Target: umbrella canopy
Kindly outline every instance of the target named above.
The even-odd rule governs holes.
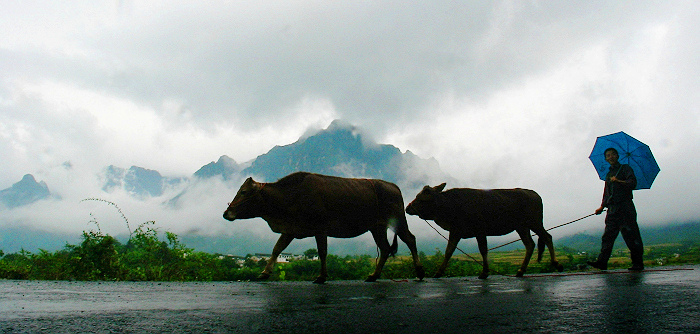
[[[619,157],[618,161],[622,164],[627,164],[631,166],[637,179],[637,185],[635,189],[649,189],[660,170],[659,166],[653,156],[649,146],[630,136],[623,132],[620,132],[603,136],[597,138],[594,146],[589,158],[593,164],[601,180],[604,180],[609,170],[610,164],[605,160],[604,151],[609,148],[614,148],[618,151]]]

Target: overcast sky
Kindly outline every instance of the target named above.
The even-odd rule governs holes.
[[[310,128],[324,128],[338,118],[362,128],[381,143],[391,144],[425,158],[436,157],[443,170],[472,188],[522,187],[537,190],[545,201],[545,226],[552,226],[592,213],[600,203],[603,185],[587,157],[597,136],[623,131],[650,145],[662,169],[652,189],[634,192],[641,225],[700,220],[700,162],[700,68],[700,1],[249,1],[4,1],[0,15],[0,190],[9,187],[30,172],[69,202],[101,195],[92,176],[108,165],[145,167],[169,176],[187,176],[224,153],[239,162],[248,161],[276,146],[292,143]],[[192,210],[218,219],[234,193],[224,188],[211,206]],[[109,197],[149,221],[158,209]],[[591,218],[560,233],[603,227],[602,217]],[[58,206],[42,212],[42,220],[70,214]],[[84,228],[91,208],[78,207],[79,228]],[[42,225],[71,224],[59,219]],[[416,194],[403,194],[408,202]]]

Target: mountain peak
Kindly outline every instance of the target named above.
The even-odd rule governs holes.
[[[9,188],[0,191],[0,203],[9,208],[12,208],[30,204],[39,200],[47,198],[51,196],[51,194],[45,181],[37,182],[33,175],[27,174],[23,176],[22,180],[14,184]]]
[[[102,189],[107,192],[111,192],[116,188],[122,188],[130,194],[140,198],[155,197],[162,195],[165,189],[171,186],[177,185],[184,180],[180,178],[175,178],[163,177],[157,170],[152,170],[137,166],[131,166],[128,170],[111,165],[106,168],[104,175],[105,181]]]
[[[32,174],[25,174],[20,182],[15,184],[16,185],[20,183],[29,183],[29,184],[33,183],[37,183],[36,180]]]
[[[239,167],[235,160],[223,154],[216,162],[212,162],[202,167],[194,173],[194,176],[203,179],[219,176],[221,176],[224,180],[228,180],[231,176],[233,174],[239,171]]]
[[[416,167],[429,165],[425,163],[419,163],[421,159],[410,153],[404,156],[397,147],[385,144],[379,144],[364,134],[356,127],[342,120],[335,120],[325,129],[308,136],[304,136],[294,143],[283,146],[277,146],[254,160],[250,166],[242,171],[243,176],[255,176],[266,182],[271,182],[297,171],[302,171],[344,177],[359,178],[376,178],[395,183],[408,183],[423,182],[422,177],[428,174],[442,174],[437,166],[431,165],[432,172],[428,171],[415,172]],[[414,180],[417,174],[422,180]]]
[[[331,122],[331,124],[327,127],[327,131],[348,130],[352,131],[356,130],[356,127],[350,123],[346,121],[340,119],[336,119]]]

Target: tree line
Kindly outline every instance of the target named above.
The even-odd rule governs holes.
[[[154,222],[146,222],[137,228],[126,243],[122,243],[113,237],[100,231],[83,231],[81,244],[67,244],[63,249],[53,252],[42,250],[36,253],[24,251],[5,255],[0,249],[0,278],[9,279],[64,280],[147,281],[242,281],[255,280],[266,264],[266,260],[247,255],[243,261],[227,256],[196,251],[185,246],[176,234],[168,232],[160,236]],[[363,280],[374,270],[376,258],[369,255],[339,256],[329,254],[327,260],[329,280]],[[645,250],[645,263],[649,265],[661,265],[691,263],[700,263],[700,243],[647,246]],[[319,274],[320,263],[307,258],[278,264],[271,280],[311,281]],[[495,274],[515,274],[520,264],[524,250],[504,252],[493,252],[489,253],[491,270]],[[445,276],[455,277],[476,276],[481,272],[480,255],[460,255],[451,260]],[[382,273],[382,279],[409,279],[416,276],[410,256],[398,256],[388,261]],[[583,270],[586,261],[592,259],[593,255],[563,247],[557,247],[557,255],[567,271]],[[421,261],[429,275],[434,273],[444,258],[442,252],[438,251],[433,255],[428,256],[420,252]],[[626,249],[619,249],[610,262],[611,269],[628,266]],[[553,272],[548,260],[541,263],[531,262],[527,274]],[[311,249],[304,253],[310,256],[317,250]]]

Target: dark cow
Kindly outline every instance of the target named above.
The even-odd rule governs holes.
[[[324,283],[327,277],[326,259],[327,253],[327,237],[352,238],[370,231],[380,251],[380,258],[373,273],[365,281],[372,282],[379,278],[382,269],[389,256],[395,254],[397,249],[397,234],[407,244],[412,254],[418,278],[422,279],[425,275],[417,253],[415,236],[409,231],[403,207],[403,199],[399,188],[394,184],[382,180],[366,179],[351,179],[301,172],[297,172],[289,175],[273,183],[259,183],[250,178],[245,181],[223,215],[229,221],[259,217],[263,218],[274,232],[282,234],[273,249],[272,255],[259,278],[264,279],[269,277],[280,253],[295,239],[315,237],[321,262],[321,273],[313,283]],[[396,232],[391,246],[387,239],[387,227],[392,227]]]
[[[449,260],[461,239],[466,238],[476,237],[479,249],[483,259],[483,270],[479,278],[484,279],[488,276],[487,245],[486,237],[504,235],[516,230],[526,247],[526,256],[516,276],[521,277],[525,272],[535,247],[530,231],[535,232],[539,238],[538,262],[541,259],[545,244],[549,249],[552,265],[562,272],[563,266],[558,263],[556,259],[551,236],[543,227],[543,207],[541,198],[535,191],[524,189],[505,189],[485,190],[462,188],[451,189],[443,192],[446,183],[433,187],[426,186],[406,208],[406,214],[417,215],[424,220],[433,220],[437,225],[450,232],[444,260],[434,277],[441,277],[444,273]]]

